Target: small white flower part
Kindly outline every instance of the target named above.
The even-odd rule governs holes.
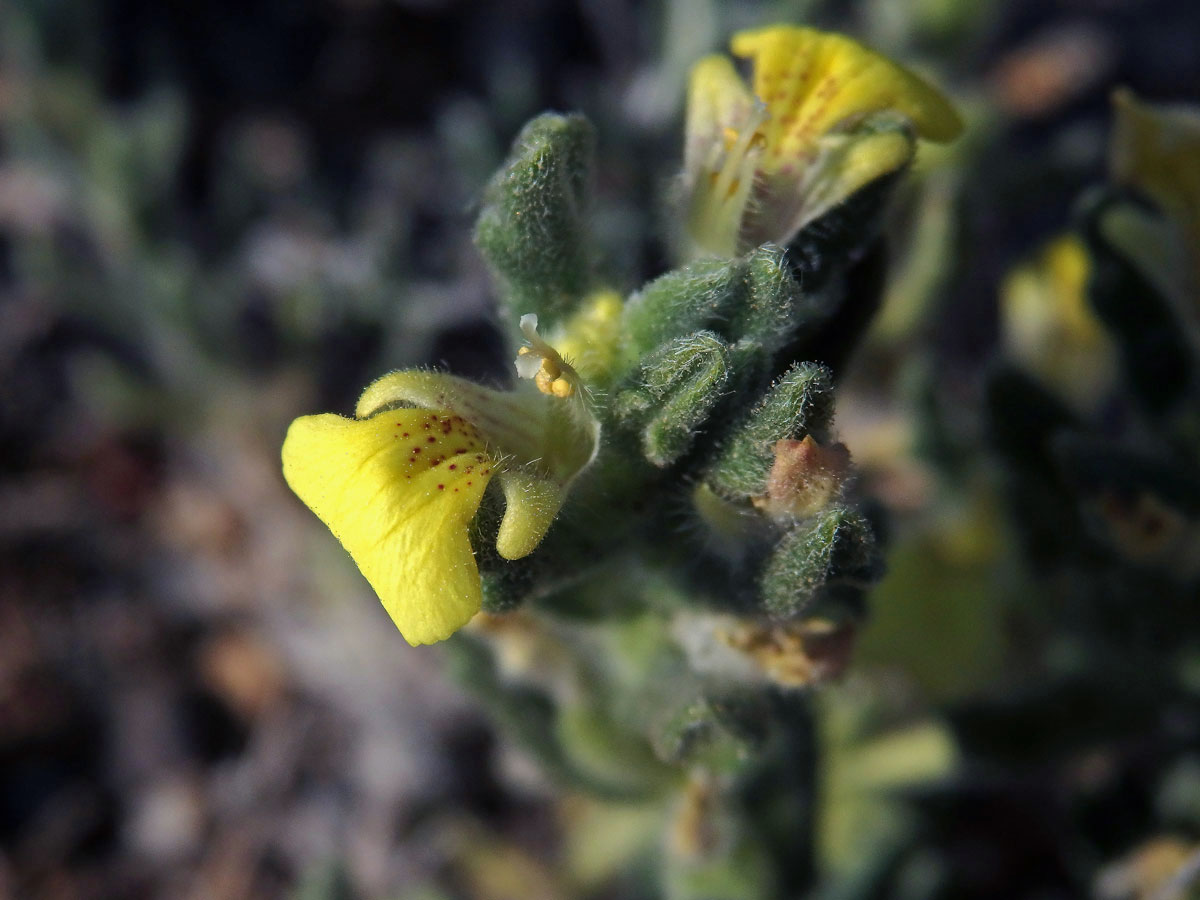
[[[542,359],[538,354],[531,352],[528,347],[521,347],[517,357],[513,362],[519,377],[525,379],[534,379],[541,369]]]
[[[537,333],[538,321],[538,315],[531,313],[522,315],[519,321],[519,327],[522,332],[532,343],[540,340]]]
[[[542,393],[561,398],[573,396],[577,391],[580,381],[578,374],[537,332],[538,318],[534,313],[521,316],[519,327],[529,344],[519,349],[514,365],[519,377],[534,380],[538,388]]]

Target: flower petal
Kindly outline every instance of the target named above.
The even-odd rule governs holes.
[[[506,507],[497,536],[496,547],[502,557],[512,560],[520,559],[533,551],[541,542],[561,507],[566,495],[565,491],[556,484],[517,468],[500,474],[500,483],[505,493]]]
[[[687,110],[684,187],[688,208],[688,231],[698,251],[723,256],[733,255],[739,250],[738,229],[755,184],[755,174],[764,150],[759,134],[767,110],[749,92],[728,58],[714,54],[701,60],[691,70]]]
[[[692,68],[688,87],[685,156],[685,170],[690,173],[711,167],[713,149],[723,145],[727,128],[739,128],[750,119],[755,100],[730,60],[723,55],[715,54],[700,59]]]
[[[912,72],[845,36],[789,26],[775,26],[738,33],[732,40],[732,53],[754,61],[754,92],[768,107],[771,117],[764,127],[768,150],[763,167],[768,171],[807,154],[817,137],[857,123],[874,112],[893,111],[910,120],[918,136],[937,142],[952,141],[962,130],[962,121],[943,95]]]
[[[564,489],[594,459],[599,443],[599,424],[589,410],[582,390],[566,398],[548,396],[524,382],[514,391],[497,391],[451,375],[433,372],[407,370],[393,372],[372,383],[359,398],[356,413],[360,418],[400,404],[447,410],[474,424],[494,459],[503,459],[503,469],[520,467],[551,480]]]
[[[1083,243],[1075,236],[1060,236],[1046,246],[1037,258],[1017,267],[1002,281],[1000,292],[1000,321],[1003,346],[1009,356],[1080,410],[1090,414],[1108,400],[1117,366],[1116,348],[1090,305],[1086,290],[1092,266]]]
[[[363,418],[383,409],[403,404],[426,408],[447,410],[473,423],[495,456],[514,456],[521,460],[537,459],[544,455],[544,436],[549,399],[535,390],[499,391],[444,373],[415,370],[400,370],[379,378],[365,389],[356,406],[356,416]]]
[[[742,223],[740,239],[743,246],[756,246],[769,241],[780,240],[788,241],[805,226],[819,218],[877,179],[900,169],[911,161],[916,147],[910,132],[898,126],[891,129],[827,135],[817,140],[809,164],[763,174]]]
[[[478,430],[457,415],[418,409],[384,411],[368,419],[353,420],[330,414],[303,417],[292,423],[283,447],[283,472],[290,487],[332,531],[354,559],[406,640],[413,645],[442,641],[468,621],[481,606],[480,580],[468,538],[468,528],[494,469]]]

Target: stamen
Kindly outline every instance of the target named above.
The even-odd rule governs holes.
[[[725,134],[727,145],[731,131],[735,138],[731,146],[729,146],[714,186],[714,195],[719,198],[731,197],[738,187],[733,183],[740,179],[748,153],[753,149],[762,146],[765,139],[759,129],[770,117],[767,105],[757,98],[751,109],[750,118],[740,132],[727,128]]]
[[[580,380],[577,372],[537,333],[537,315],[527,314],[520,319],[520,328],[530,345],[520,348],[514,364],[520,378],[532,378],[542,393],[560,398],[565,398],[573,395]]]

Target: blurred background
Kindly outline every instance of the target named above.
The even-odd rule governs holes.
[[[1011,644],[1030,617],[1009,599],[1024,588],[979,446],[982,365],[1006,338],[1002,297],[1006,275],[1066,228],[1079,190],[1104,178],[1112,88],[1126,84],[1147,99],[1193,101],[1200,95],[1200,7],[1188,0],[658,0],[455,2],[451,0],[18,0],[0,5],[0,897],[567,897],[556,858],[569,805],[493,731],[476,702],[442,673],[437,649],[407,647],[340,547],[284,486],[278,448],[291,418],[320,410],[349,411],[361,386],[391,368],[428,363],[493,382],[508,376],[489,281],[470,238],[478,195],[523,122],[544,109],[584,111],[597,125],[600,150],[594,218],[601,262],[613,285],[627,291],[671,266],[671,182],[679,163],[686,68],[740,27],[784,21],[841,29],[928,73],[956,98],[972,127],[957,147],[925,158],[897,207],[890,291],[839,401],[839,429],[893,523],[891,573],[878,592],[848,690],[930,709],[1011,677]],[[1022,873],[1054,881],[1054,866],[1033,850]],[[1022,832],[1035,805],[1018,805],[1006,828]],[[585,896],[631,896],[600,884]]]

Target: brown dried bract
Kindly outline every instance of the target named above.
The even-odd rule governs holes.
[[[783,440],[776,442],[773,448],[775,460],[768,475],[765,495],[753,498],[754,505],[772,518],[805,518],[817,514],[839,495],[850,470],[850,453],[842,443],[822,446],[809,434],[801,440]]]
[[[855,628],[850,624],[837,624],[821,618],[770,625],[740,623],[735,627],[718,632],[718,637],[730,647],[748,656],[769,680],[785,687],[806,687],[836,679],[846,670],[854,644]]]

